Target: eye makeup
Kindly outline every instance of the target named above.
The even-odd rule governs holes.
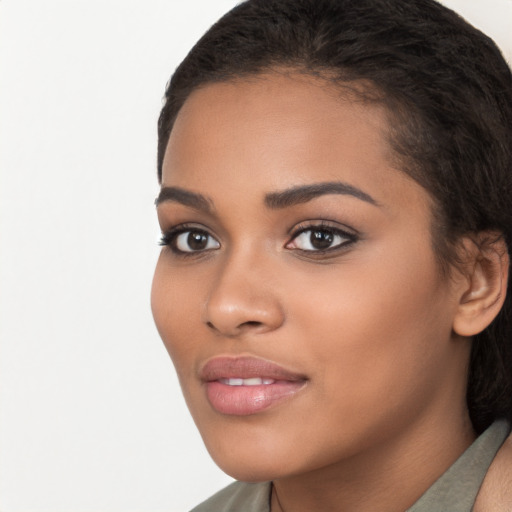
[[[184,257],[195,255],[220,248],[220,244],[216,238],[212,235],[206,229],[195,224],[180,224],[165,231],[160,238],[159,245],[167,247],[176,255]]]

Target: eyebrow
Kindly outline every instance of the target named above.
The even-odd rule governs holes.
[[[308,202],[320,196],[332,194],[349,195],[366,202],[375,206],[380,206],[379,203],[368,194],[360,189],[349,184],[341,182],[326,182],[297,186],[282,191],[269,193],[265,195],[265,205],[271,209],[282,209],[299,204]],[[155,205],[157,206],[165,202],[176,202],[188,207],[204,212],[211,213],[213,209],[213,203],[211,199],[201,194],[193,192],[177,187],[168,187],[162,187],[158,196],[155,200]]]
[[[158,196],[155,200],[155,205],[157,206],[164,202],[176,202],[188,207],[204,212],[211,213],[213,209],[212,205],[213,205],[212,201],[204,195],[186,190],[179,187],[167,187],[162,187]]]
[[[332,194],[349,195],[375,206],[380,206],[378,202],[368,194],[360,189],[349,184],[341,182],[325,182],[294,187],[278,192],[269,193],[265,197],[265,204],[272,209],[281,209],[310,201],[320,196],[325,195]]]

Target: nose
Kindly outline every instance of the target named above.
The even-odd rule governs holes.
[[[203,322],[212,330],[219,334],[229,337],[234,337],[249,333],[260,334],[272,331],[280,327],[284,321],[284,312],[276,293],[270,269],[266,268],[260,257],[257,264],[253,258],[237,257],[224,262],[211,287],[203,312]]]

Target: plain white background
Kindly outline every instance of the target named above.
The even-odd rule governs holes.
[[[73,0],[0,0],[0,205],[0,512],[183,512],[230,481],[210,460],[186,410],[172,366],[154,328],[149,308],[149,294],[153,269],[158,252],[158,231],[153,203],[158,190],[155,174],[156,123],[166,80],[194,42],[236,0]],[[496,39],[512,62],[512,0],[445,0],[450,5]]]

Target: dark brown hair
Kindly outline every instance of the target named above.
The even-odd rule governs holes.
[[[161,181],[163,157],[177,113],[193,90],[209,83],[229,80],[283,67],[325,78],[343,88],[358,83],[372,84],[362,95],[375,96],[388,107],[391,122],[390,141],[401,163],[400,167],[427,190],[435,201],[434,247],[444,270],[456,263],[455,243],[463,235],[492,231],[502,234],[510,253],[512,236],[512,78],[510,70],[494,42],[450,10],[431,0],[248,0],[227,13],[200,39],[177,69],[167,87],[164,104],[158,123],[158,176]],[[498,417],[512,418],[512,295],[509,282],[505,306],[493,323],[473,340],[467,396],[469,411],[475,428],[479,433]]]

